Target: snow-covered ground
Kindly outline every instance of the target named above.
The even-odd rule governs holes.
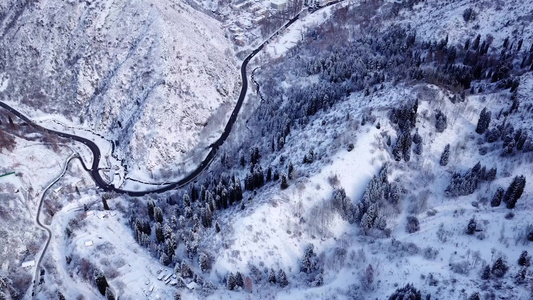
[[[222,231],[218,234],[213,227],[197,229],[199,251],[210,255],[210,270],[199,272],[197,256],[192,259],[184,256],[185,241],[181,241],[177,251],[199,277],[213,285],[197,286],[188,279],[189,288],[176,284],[180,275],[154,258],[164,245],[152,243],[147,249],[137,243],[128,223],[131,211],[143,211],[147,198],[131,200],[126,197],[97,193],[78,163],[74,163],[49,198],[44,219],[52,231],[51,245],[43,263],[46,273],[38,294],[39,299],[53,298],[60,291],[68,300],[82,295],[87,299],[101,298],[94,281],[94,271],[103,271],[114,294],[122,299],[170,299],[176,290],[185,299],[386,299],[399,287],[411,283],[424,294],[439,299],[467,299],[478,291],[482,299],[531,299],[532,271],[526,268],[524,283],[515,276],[523,269],[516,262],[524,250],[531,252],[531,243],[524,239],[525,228],[533,224],[531,219],[533,187],[530,182],[533,153],[519,153],[513,156],[501,156],[501,143],[489,144],[474,131],[481,111],[485,106],[492,114],[491,127],[506,122],[530,132],[533,128],[529,115],[533,104],[533,74],[521,74],[517,96],[520,101],[520,110],[505,117],[498,112],[511,106],[509,90],[466,93],[464,102],[452,103],[453,91],[427,83],[388,83],[366,95],[360,91],[309,118],[308,123],[293,126],[283,149],[262,154],[261,163],[271,164],[284,171],[288,160],[294,163],[295,171],[287,189],[281,190],[278,182],[270,182],[253,192],[246,192],[244,209],[239,205],[214,213]],[[139,49],[146,43],[159,41],[161,45],[145,48],[154,52],[146,64],[126,59],[124,70],[111,84],[107,97],[120,99],[119,79],[126,79],[159,62],[164,66],[152,71],[176,83],[184,78],[191,79],[182,102],[164,97],[168,91],[156,86],[132,127],[123,125],[132,135],[132,145],[140,146],[136,151],[121,150],[135,166],[148,166],[148,170],[130,169],[128,175],[151,181],[150,167],[180,157],[186,170],[205,152],[191,150],[205,134],[207,143],[219,134],[235,95],[229,90],[214,98],[211,79],[219,77],[222,87],[238,81],[229,74],[237,74],[228,45],[215,36],[224,35],[218,27],[198,23],[219,24],[200,15],[183,4],[161,1],[129,20],[146,19],[154,22],[147,30],[154,37],[139,41]],[[395,22],[415,27],[420,40],[449,38],[449,44],[460,44],[475,31],[482,35],[491,33],[498,44],[508,35],[524,37],[525,52],[533,40],[528,14],[532,4],[513,1],[498,4],[491,1],[453,1],[449,3],[422,1],[411,10],[401,10]],[[8,198],[0,207],[21,216],[18,220],[9,219],[18,233],[31,224],[38,193],[58,172],[71,150],[65,146],[53,151],[34,141],[17,138],[15,149],[0,152],[1,172],[16,170],[21,176],[0,178],[1,196]],[[387,229],[379,236],[362,234],[359,223],[351,224],[331,205],[334,191],[342,187],[353,204],[359,204],[369,181],[387,163],[387,179],[401,187],[401,209],[386,211]],[[389,119],[390,109],[412,99],[418,99],[418,115],[415,127],[422,138],[423,154],[412,153],[410,162],[396,162],[387,143],[388,135],[395,141],[398,134]],[[306,31],[326,21],[335,10],[351,3],[343,3],[302,19],[270,43],[256,65],[269,64],[269,59],[280,62]],[[454,172],[464,173],[478,162],[488,168],[497,167],[496,180],[481,183],[472,195],[446,198],[444,192]],[[33,227],[22,235],[8,233],[9,244],[1,254],[9,259],[4,271],[31,257],[39,247],[40,233]],[[516,175],[526,175],[527,183],[516,208],[491,207],[490,201],[498,187],[506,189]],[[300,269],[305,249],[312,243],[322,269],[323,285],[310,284]],[[43,121],[43,125],[53,126],[53,119],[72,127],[98,131],[106,117],[96,124],[34,112],[31,116]],[[252,291],[227,289],[226,278],[231,271],[254,278]],[[504,277],[485,280],[480,275],[485,265],[491,266],[501,256],[510,268]],[[170,48],[182,46],[173,33],[187,36],[194,31],[204,37],[186,40],[204,47],[194,53]],[[289,284],[285,287],[267,282],[270,269],[285,271]],[[212,116],[202,133],[186,114],[197,110],[206,119]],[[113,19],[113,4],[106,3],[107,17],[90,18],[99,29]],[[435,130],[436,109],[447,115],[447,127],[441,134]],[[188,65],[174,65],[154,57],[171,57],[175,54],[193,61]],[[220,69],[207,61],[223,59],[217,48],[224,48],[230,61]],[[439,161],[446,143],[452,145],[448,166],[440,166]],[[13,78],[3,74],[0,78],[0,94],[9,91]],[[124,116],[109,102],[100,111],[106,116]],[[419,231],[406,232],[407,216],[419,219]],[[30,248],[29,255],[8,256],[9,247]],[[471,6],[477,14],[475,19],[465,23],[462,13]],[[250,97],[247,108],[251,112],[262,104],[254,97]],[[170,26],[174,17],[184,17],[188,26]],[[235,125],[236,130],[247,130],[248,114]],[[377,120],[361,125],[362,115],[370,112]],[[301,163],[310,149],[317,157],[312,163]],[[470,235],[465,232],[472,217],[476,223],[476,232]],[[102,210],[102,198],[109,198],[111,210]],[[229,142],[238,143],[244,132],[236,132]],[[130,182],[127,188],[144,189],[143,184]],[[248,169],[228,170],[242,177]],[[203,56],[209,49],[217,53],[215,57]],[[178,217],[179,212],[169,211],[164,215]],[[161,204],[170,202],[166,195],[161,195]],[[258,281],[254,273],[257,268],[262,276]],[[317,79],[310,77],[297,79],[304,82]],[[215,8],[217,3],[209,2],[206,7]],[[162,84],[170,90],[171,82]],[[80,90],[94,88],[88,84]],[[136,70],[136,62],[144,66]],[[203,46],[210,39],[212,46]]]
[[[0,30],[5,31],[0,41],[6,55],[1,70],[0,99],[14,103],[28,112],[30,117],[54,119],[72,128],[94,132],[117,144],[116,155],[127,164],[130,176],[150,182],[163,171],[167,177],[180,170],[179,162],[194,159],[194,148],[203,149],[212,142],[213,132],[219,132],[227,120],[228,109],[236,100],[240,82],[237,62],[230,43],[224,36],[221,23],[191,8],[185,3],[165,0],[157,1],[131,1],[98,1],[78,3],[60,2],[38,2],[27,5],[16,6],[10,1],[4,3],[7,13],[0,18]]]

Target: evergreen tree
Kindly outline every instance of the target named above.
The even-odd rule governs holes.
[[[448,164],[450,155],[450,144],[447,144],[445,147],[440,159],[439,164],[442,166],[446,166]]]
[[[182,261],[180,269],[181,275],[184,278],[189,278],[193,276],[192,270],[191,269],[188,264],[184,261]]]
[[[418,155],[421,155],[423,151],[423,144],[421,143],[417,143],[419,144],[415,144],[415,146],[413,150],[414,153]]]
[[[315,272],[318,268],[318,260],[317,256],[314,251],[314,245],[312,244],[308,244],[310,245],[307,245],[304,251],[304,255],[301,263],[300,270],[302,272],[309,273],[307,274]]]
[[[202,224],[205,228],[213,226],[212,225],[212,214],[211,210],[209,206],[207,206],[202,208],[200,213],[201,213]]]
[[[289,283],[287,279],[287,277],[285,273],[281,268],[278,272],[278,282],[279,284],[282,288],[286,287]]]
[[[155,220],[154,219],[154,210],[155,204],[153,200],[151,198],[148,202],[147,207],[148,205],[148,214],[151,221]]]
[[[160,263],[164,265],[164,266],[168,266],[171,262],[171,257],[170,257],[164,252],[162,252],[160,258]]]
[[[276,276],[275,272],[273,268],[271,268],[269,273],[268,280],[269,283],[274,283],[278,282],[276,280]]]
[[[281,181],[280,188],[283,190],[289,187],[287,176],[284,174],[283,173],[281,177]]]
[[[502,200],[504,193],[504,189],[500,187],[496,190],[496,191],[491,201],[491,205],[492,207],[496,207],[499,206]]]
[[[147,220],[143,220],[142,223],[142,230],[145,234],[149,236],[151,235],[151,231],[150,222]]]
[[[436,131],[442,133],[447,127],[447,117],[439,110],[437,110],[435,115],[436,125],[435,123],[436,129]]]
[[[482,268],[481,277],[484,280],[488,280],[490,277],[491,269],[489,265],[488,264],[486,265]]]
[[[398,288],[389,298],[389,300],[422,300],[421,294],[419,290],[415,289],[413,285],[409,284],[408,284],[401,288]]]
[[[418,155],[421,155],[422,153],[423,147],[422,138],[418,132],[418,129],[417,129],[414,135],[412,140],[415,145],[413,152]]]
[[[408,132],[407,131],[404,135],[403,149],[402,150],[403,158],[406,162],[410,161],[411,153],[412,137],[410,133]]]
[[[106,197],[102,196],[102,201],[104,209],[104,210],[108,210],[110,209],[108,205]]]
[[[241,288],[245,287],[244,286],[244,280],[242,274],[239,272],[237,272],[235,276],[235,285]]]
[[[107,300],[115,300],[115,297],[113,293],[110,288],[111,287],[107,287],[105,293],[105,297],[106,295]]]
[[[527,251],[523,251],[520,256],[518,260],[518,265],[523,266],[529,266],[530,264],[531,257],[529,256]]]
[[[163,222],[163,215],[162,211],[159,207],[155,207],[154,210],[154,218],[156,222],[161,223]]]
[[[491,112],[489,111],[485,108],[484,107],[480,114],[479,120],[478,121],[477,126],[475,131],[479,134],[483,134],[488,128],[490,124],[491,118]]]
[[[494,263],[491,269],[491,273],[500,278],[504,276],[508,269],[508,267],[501,257],[499,257]]]
[[[227,286],[228,290],[234,290],[235,286],[236,286],[235,281],[235,279],[233,273],[230,272],[227,278]]]
[[[422,142],[422,138],[419,133],[417,127],[415,134],[413,136],[413,143],[418,144]]]
[[[105,296],[106,289],[107,289],[109,285],[108,284],[106,278],[102,272],[100,271],[98,271],[95,276],[95,281],[98,289],[101,294]]]
[[[522,175],[520,176],[516,176],[513,180],[513,181],[508,188],[504,196],[503,201],[507,204],[507,208],[511,209],[515,207],[517,201],[521,196],[523,192],[526,182],[526,178]]]
[[[191,204],[191,200],[188,194],[186,193],[185,195],[184,193],[183,200],[184,205],[189,207]]]
[[[481,300],[479,295],[480,294],[476,292],[472,294],[468,299],[469,300]]]
[[[207,201],[206,193],[207,193],[206,187],[202,184],[200,190],[200,197],[201,201],[205,202],[206,201]]]
[[[420,228],[419,224],[419,220],[414,216],[409,216],[407,217],[406,232],[409,233],[413,233],[419,230]]]
[[[293,162],[289,162],[288,169],[288,179],[292,180],[293,178],[294,172],[293,174],[294,170],[294,167],[292,163]]]
[[[272,180],[272,168],[269,166],[267,170],[267,172],[266,181],[268,182]]]
[[[469,222],[467,226],[466,233],[466,234],[471,235],[475,233],[477,225],[474,217],[472,217]]]
[[[165,239],[163,232],[162,227],[160,223],[155,223],[155,229],[156,238],[158,243],[163,243]]]

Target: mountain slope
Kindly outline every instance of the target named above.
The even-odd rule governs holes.
[[[218,22],[192,9],[181,1],[130,1],[57,2],[53,1],[30,2],[17,6],[12,3],[6,4],[10,9],[0,16],[0,30],[5,33],[0,40],[1,55],[5,59],[0,69],[3,78],[8,78],[7,88],[0,94],[1,99],[22,105],[29,111],[37,110],[44,113],[60,114],[69,117],[74,124],[97,131],[116,143],[119,156],[127,161],[130,167],[138,166],[151,172],[185,158],[185,154],[199,143],[201,130],[210,122],[215,126],[209,130],[217,130],[223,124],[224,111],[216,113],[222,104],[236,101],[233,92],[238,81],[238,74],[230,43],[226,40]]]

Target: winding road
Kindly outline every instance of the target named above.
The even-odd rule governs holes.
[[[40,275],[39,272],[41,263],[45,253],[49,245],[52,235],[51,231],[48,227],[41,223],[40,218],[40,214],[44,200],[48,190],[56,183],[61,179],[66,172],[69,164],[71,160],[77,158],[81,160],[77,153],[72,153],[67,159],[62,169],[61,173],[46,186],[42,192],[40,199],[35,221],[40,228],[47,232],[47,240],[42,250],[38,260],[36,263],[32,294],[32,296],[35,295],[35,290]]]
[[[98,187],[105,191],[110,191],[131,196],[142,196],[153,193],[161,193],[181,187],[193,181],[208,167],[215,157],[221,145],[225,142],[229,135],[236,120],[245,99],[248,87],[248,82],[246,69],[248,64],[264,47],[271,39],[290,26],[301,17],[299,13],[291,19],[248,55],[244,60],[240,68],[241,72],[242,84],[239,97],[235,106],[221,136],[213,143],[209,147],[211,149],[207,155],[197,168],[185,177],[175,182],[170,182],[166,185],[162,187],[140,191],[136,191],[120,189],[109,183],[101,176],[99,169],[99,165],[101,158],[101,154],[100,150],[96,144],[90,140],[82,137],[67,133],[45,128],[37,124],[21,113],[7,104],[0,101],[0,106],[6,109],[21,119],[29,125],[40,130],[83,143],[90,149],[93,155],[92,165],[89,169],[81,159],[80,160],[84,169],[90,173],[94,181]],[[309,12],[313,13],[325,7],[335,5],[343,0],[336,0]]]

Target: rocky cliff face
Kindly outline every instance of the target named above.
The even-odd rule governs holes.
[[[0,93],[0,99],[14,102],[38,113],[59,114],[68,117],[75,124],[100,132],[116,142],[118,155],[134,164],[153,169],[184,158],[185,154],[200,141],[200,132],[222,103],[236,101],[233,93],[239,80],[237,66],[230,43],[225,39],[220,23],[178,1],[169,0],[63,1],[28,1],[10,0],[0,3],[0,74],[5,87]]]

